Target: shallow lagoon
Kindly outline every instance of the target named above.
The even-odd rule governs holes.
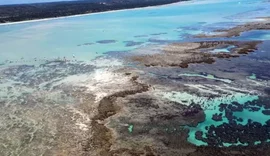
[[[0,26],[0,63],[13,64],[8,61],[16,62],[20,64],[37,64],[46,60],[63,59],[90,62],[97,57],[103,56],[112,51],[127,51],[152,44],[160,45],[175,41],[186,41],[187,36],[204,32],[208,33],[215,29],[226,28],[231,27],[242,22],[249,21],[251,17],[269,15],[269,8],[263,0],[251,0],[247,2],[244,0],[237,1],[231,0],[223,0],[219,1],[209,0],[197,1],[186,2],[157,7],[129,10],[67,18],[50,20],[45,22],[43,21]],[[172,94],[166,93],[165,98],[175,101],[187,101],[187,106],[191,99],[205,107],[206,121],[201,123],[196,127],[191,128],[188,140],[195,145],[206,145],[206,143],[200,141],[195,138],[195,131],[200,130],[206,132],[205,127],[212,125],[217,126],[227,121],[225,117],[223,122],[216,122],[211,119],[213,114],[219,112],[217,106],[222,103],[231,103],[235,101],[241,104],[258,99],[257,95],[234,93],[230,95],[215,99],[209,99],[206,97],[199,97],[186,93],[176,93]],[[264,40],[269,40],[269,31],[252,31],[244,33],[240,37],[234,38],[240,40],[249,40],[251,39]],[[223,79],[210,74],[206,75],[186,73],[183,73],[178,76],[191,77],[198,77],[226,83],[231,83],[231,79]],[[254,116],[252,112],[246,110],[233,114],[236,116]],[[266,116],[254,118],[258,123],[262,118],[265,123]],[[228,48],[218,50],[213,52],[229,52]],[[131,132],[134,129],[132,124],[127,131]],[[126,43],[141,43],[130,46]],[[251,16],[243,16],[247,11]],[[231,144],[224,143],[224,146],[230,146]],[[245,119],[242,124],[248,121]],[[100,64],[97,60],[96,65]]]
[[[203,26],[211,25],[210,29],[216,28],[227,27],[226,23],[232,26],[239,22],[248,21],[248,17],[239,16],[239,14],[260,9],[259,17],[267,14],[268,7],[263,0],[258,1],[254,0],[247,1],[243,0],[238,1],[230,0],[220,0],[222,1],[206,0],[202,1],[194,0],[194,1],[172,4],[159,7],[154,7],[142,9],[137,9],[96,14],[77,17],[72,17],[52,20],[0,26],[0,62],[4,62],[5,60],[18,61],[23,58],[27,61],[33,61],[34,58],[41,59],[54,59],[58,58],[74,59],[81,60],[88,61],[109,51],[121,51],[132,50],[141,46],[152,44],[156,40],[166,41],[175,40],[183,40],[187,35],[200,33],[207,30],[200,28]],[[145,44],[130,46],[126,46],[125,41],[143,42]],[[105,44],[95,43],[102,40],[115,40],[116,42]],[[214,27],[216,22],[218,27]],[[90,45],[84,43],[94,43]],[[218,23],[224,23],[219,26]],[[238,18],[231,18],[235,16]],[[84,46],[77,46],[84,44]]]

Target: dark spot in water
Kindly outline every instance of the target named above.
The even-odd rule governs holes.
[[[183,78],[179,76],[175,75],[171,75],[167,76],[168,79],[177,80],[182,80]]]
[[[123,42],[127,45],[124,46],[129,47],[143,44],[145,42],[141,42],[129,41],[125,41]]]
[[[136,37],[134,38],[146,37],[149,35],[138,35],[133,37]]]
[[[270,132],[269,125],[263,125],[260,123],[249,120],[247,124],[245,125],[237,124],[236,122],[226,123],[223,124],[216,127],[214,126],[210,126],[208,133],[206,134],[206,138],[201,139],[209,144],[207,145],[214,146],[221,145],[224,143],[229,143],[231,144],[236,143],[239,141],[244,144],[246,143],[249,145],[253,145],[257,141],[266,142],[267,140],[270,136]]]
[[[198,24],[206,24],[208,22],[198,22]]]
[[[147,42],[160,43],[164,43],[168,42],[168,40],[164,40],[151,38],[147,40],[149,41]]]
[[[98,41],[95,42],[102,44],[106,44],[115,43],[117,41],[115,40],[102,40]]]
[[[261,112],[265,115],[270,115],[270,110],[264,110]]]
[[[256,112],[260,110],[262,108],[258,107],[252,107],[248,106],[250,107],[246,106],[244,107],[246,108],[250,111]]]
[[[228,105],[227,109],[228,109],[234,112],[242,112],[243,110],[243,105],[240,104],[236,102],[232,102],[232,104],[230,105]]]
[[[223,119],[222,118],[222,114],[221,113],[219,114],[215,113],[214,115],[213,113],[212,120],[217,121],[222,121]]]
[[[198,141],[199,140],[203,141],[204,140],[203,136],[203,132],[201,131],[196,131],[195,133],[195,137]]]
[[[93,45],[95,43],[85,43],[77,45],[78,46],[84,46]]]
[[[265,88],[264,91],[266,94],[270,95],[270,88],[268,87],[269,88]]]
[[[259,141],[263,143],[267,143],[267,141],[270,137],[270,119],[265,123],[260,123],[255,121],[254,122],[252,118],[248,119],[248,116],[238,117],[234,116],[234,112],[240,112],[244,109],[248,109],[257,113],[262,113],[258,112],[263,106],[267,109],[262,112],[265,115],[270,115],[270,111],[267,108],[269,102],[269,98],[261,97],[258,100],[250,101],[243,104],[240,104],[236,102],[232,102],[231,104],[219,104],[219,112],[225,112],[225,116],[228,120],[228,123],[224,123],[220,125],[216,126],[212,125],[209,127],[204,127],[207,131],[204,138],[200,131],[196,132],[196,138],[206,143],[210,146],[224,146],[223,143],[234,144],[239,142],[243,144],[247,144],[250,146],[254,146],[255,142]],[[218,121],[222,121],[222,114],[215,113],[212,117],[213,120]],[[247,124],[243,125],[244,118],[247,122]]]
[[[224,69],[220,69],[220,71],[224,72],[233,73],[236,71]]]
[[[243,118],[237,118],[236,120],[239,122],[243,122]]]
[[[154,33],[149,35],[155,36],[160,35],[164,35],[168,33]]]

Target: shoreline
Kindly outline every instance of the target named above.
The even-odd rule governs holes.
[[[185,3],[192,2],[193,4],[194,0],[190,0],[192,1],[184,1],[176,2],[168,4],[158,5],[154,6],[150,6],[134,8],[123,9],[115,10],[106,11],[96,12],[91,13],[81,14],[66,16],[62,16],[50,18],[37,19],[31,20],[20,21],[16,22],[12,22],[0,23],[0,26],[12,25],[19,24],[39,22],[54,20],[70,18],[76,17],[80,17],[93,15],[100,14],[104,14],[118,12],[133,10],[149,9],[159,7],[161,7],[173,5],[180,3]]]

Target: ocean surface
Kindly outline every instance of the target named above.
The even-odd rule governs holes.
[[[122,51],[133,50],[139,47],[151,44],[160,44],[160,42],[184,40],[186,36],[209,31],[219,28],[227,28],[242,22],[246,22],[253,18],[268,15],[270,11],[269,6],[265,4],[264,0],[251,0],[247,1],[243,0],[194,0],[194,1],[178,3],[164,6],[120,11],[81,16],[82,17],[74,17],[44,21],[17,24],[0,26],[0,63],[7,61],[18,62],[23,58],[27,61],[46,59],[54,59],[59,58],[74,59],[74,55],[77,60],[89,61],[109,51]],[[262,35],[261,33],[260,38],[269,39],[269,35]],[[138,44],[126,44],[134,42]],[[253,35],[256,37],[256,33]]]
[[[81,16],[14,24],[8,24],[0,25],[0,64],[6,67],[14,65],[33,64],[35,65],[54,60],[66,60],[88,62],[92,63],[94,59],[113,53],[135,51],[137,49],[151,45],[163,45],[173,42],[200,41],[190,36],[202,33],[210,33],[216,29],[229,28],[242,23],[257,20],[256,17],[265,17],[270,15],[270,7],[269,2],[262,0],[194,0],[190,1],[155,7],[107,12]],[[204,106],[210,106],[205,110],[206,120],[195,127],[189,127],[190,131],[188,141],[196,145],[207,145],[207,143],[200,141],[195,138],[195,132],[200,130],[206,133],[205,127],[212,125],[218,126],[229,121],[225,119],[221,122],[216,122],[211,119],[212,115],[219,112],[216,106],[222,103],[229,103],[236,102],[242,104],[259,99],[258,95],[240,93],[236,93],[232,95],[210,100],[205,97],[197,97],[188,93],[175,93],[166,93],[165,98],[177,101],[180,99],[192,100]],[[234,37],[233,40],[261,40],[265,41],[270,40],[269,31],[252,31],[243,33],[240,37]],[[240,117],[247,116],[252,118],[256,121],[263,124],[269,119],[264,114],[254,115],[254,112],[245,109],[243,112],[238,112],[233,115]],[[197,77],[219,81],[229,84],[232,80],[219,78],[212,75],[207,76],[198,74],[182,73],[181,76],[190,77]],[[256,79],[256,74],[251,73],[247,80],[252,80]],[[229,49],[218,49],[212,52],[229,52]],[[95,61],[94,64],[97,65],[102,62]],[[232,145],[224,143],[224,147]],[[249,122],[245,120],[241,124]],[[214,40],[223,40],[221,38]],[[239,142],[233,145],[239,145]],[[261,54],[264,58],[264,53]],[[258,57],[259,54],[253,57]]]

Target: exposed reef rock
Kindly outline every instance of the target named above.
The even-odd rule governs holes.
[[[156,97],[152,95],[147,92],[143,92],[135,95],[119,98],[115,102],[121,109],[117,114],[108,119],[109,123],[105,124],[113,131],[114,140],[115,140],[110,150],[119,151],[119,147],[130,149],[130,151],[139,151],[145,155],[144,149],[149,146],[156,154],[153,155],[169,155],[176,156],[180,153],[187,153],[187,151],[194,151],[191,144],[186,141],[188,134],[188,130],[183,128],[182,126],[187,125],[196,126],[200,122],[205,121],[205,116],[202,110],[195,115],[187,117],[183,117],[181,114],[185,108],[187,107],[179,103],[167,101],[161,101]]]
[[[176,43],[170,44],[164,47],[163,48],[161,53],[154,54],[150,55],[139,55],[131,56],[131,60],[138,62],[148,67],[153,66],[170,67],[176,67],[187,68],[189,64],[196,63],[205,63],[210,64],[214,63],[216,58],[222,58],[239,57],[240,54],[246,54],[254,51],[257,49],[257,45],[262,42],[258,41],[248,41],[244,42],[238,41],[204,41],[206,42],[183,43]],[[230,53],[211,53],[211,51],[221,46],[228,46],[232,45],[236,48],[232,48]]]
[[[183,111],[182,116],[186,117],[190,116],[194,116],[195,115],[201,111],[203,111],[203,110],[200,105],[196,104],[193,104],[191,105],[186,109]]]
[[[148,91],[149,87],[148,85],[141,84],[136,81],[138,77],[137,78],[136,76],[131,78],[131,83],[133,83],[135,88],[128,90],[117,92],[113,94],[103,98],[99,103],[98,108],[98,114],[94,116],[91,123],[91,127],[93,127],[92,133],[92,137],[91,138],[86,140],[83,144],[83,150],[87,152],[90,151],[94,150],[94,151],[98,152],[97,155],[110,155],[127,153],[140,154],[142,152],[128,149],[124,149],[122,148],[115,151],[111,151],[112,141],[113,143],[113,138],[111,130],[109,129],[103,124],[101,122],[116,114],[119,111],[120,107],[119,108],[115,102],[114,102],[117,98],[122,97],[122,98],[127,96]],[[142,151],[143,154],[145,152],[143,151]]]
[[[264,155],[270,152],[268,144],[263,147],[262,146],[248,147],[241,147],[243,146],[225,148],[215,147],[206,147],[208,146],[197,147],[196,151],[188,154],[187,156],[249,156],[260,155]]]
[[[246,23],[248,24],[241,25],[225,30],[219,30],[213,31],[217,33],[212,35],[202,34],[198,35],[195,37],[204,38],[213,38],[224,37],[228,37],[241,36],[239,35],[243,32],[254,30],[270,30],[270,18],[262,18],[262,20],[261,21]]]
[[[173,43],[156,50],[151,55],[147,48],[141,53],[127,55],[128,59],[133,61],[131,66],[118,65],[110,67],[111,60],[106,60],[105,65],[96,66],[98,59],[89,64],[69,62],[60,60],[56,61],[49,61],[39,66],[30,65],[14,66],[0,68],[0,117],[4,120],[1,121],[0,138],[4,143],[0,148],[0,155],[10,155],[14,154],[29,155],[54,155],[105,156],[201,156],[246,156],[267,155],[269,152],[270,122],[267,117],[265,123],[260,123],[252,120],[252,116],[237,115],[246,111],[263,115],[270,115],[270,97],[258,97],[252,95],[269,95],[269,85],[266,76],[265,81],[250,80],[246,77],[255,70],[266,66],[270,64],[255,64],[252,59],[241,60],[245,57],[230,59],[255,51],[261,41],[204,41],[188,43]],[[201,141],[209,146],[197,147],[189,142],[188,138],[193,129],[197,130],[194,138]],[[261,70],[256,70],[256,76],[261,75],[265,76],[268,68]],[[132,46],[139,45],[139,42],[127,41],[125,46]],[[116,42],[113,40],[98,41],[103,44]],[[187,67],[193,63],[207,63],[194,66]],[[228,144],[238,145],[236,147],[223,147]],[[207,117],[209,111],[213,110],[215,114]],[[220,49],[226,49],[230,52],[219,52]],[[153,42],[164,42],[161,40],[153,40]],[[203,127],[205,120],[210,121]],[[213,119],[218,124],[211,124]],[[249,145],[244,147],[237,144]],[[140,63],[135,65],[134,61]],[[211,64],[216,61],[215,66]],[[144,55],[146,51],[148,55]]]
[[[101,41],[97,41],[97,43],[104,44],[115,43],[117,41],[115,40],[99,40]]]

